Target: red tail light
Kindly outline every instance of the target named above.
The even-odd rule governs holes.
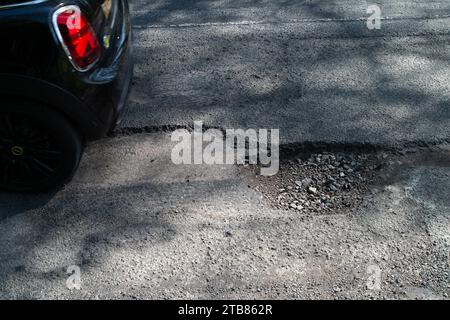
[[[101,54],[101,47],[97,37],[92,27],[87,19],[81,12],[79,8],[75,6],[67,6],[56,11],[53,17],[53,24],[59,39],[63,46],[65,51],[77,71],[87,71],[97,62]]]

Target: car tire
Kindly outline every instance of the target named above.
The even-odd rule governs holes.
[[[77,131],[67,118],[48,107],[31,102],[19,101],[5,101],[0,107],[0,189],[11,192],[28,193],[44,192],[59,188],[69,181],[73,176],[79,165],[84,147],[84,143]]]

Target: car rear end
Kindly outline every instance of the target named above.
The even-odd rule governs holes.
[[[20,0],[3,0],[0,4],[0,36],[2,43],[0,54],[0,165],[0,189],[12,191],[44,191],[61,185],[68,181],[77,169],[85,142],[102,137],[112,129],[119,120],[130,86],[133,67],[131,53],[131,33],[127,0],[71,0],[67,1],[49,0],[24,1]]]
[[[60,5],[52,14],[52,24],[55,35],[60,45],[59,50],[64,52],[67,59],[63,59],[60,64],[60,74],[70,71],[74,77],[64,86],[70,90],[78,90],[75,94],[83,97],[84,102],[96,111],[98,117],[104,122],[114,126],[119,119],[125,102],[132,74],[131,35],[129,16],[128,2],[124,0],[94,0],[92,1],[76,1],[71,4]],[[73,12],[72,8],[79,8],[82,19],[81,29],[85,23],[90,25],[94,39],[89,39],[85,42],[95,42],[96,47],[87,63],[81,63],[77,62],[71,52],[67,49],[69,40],[62,34],[66,28],[66,23],[73,23],[64,19],[64,13]]]
[[[44,103],[52,104],[80,124],[88,140],[99,138],[109,131],[118,121],[126,99],[131,80],[133,67],[131,52],[131,33],[128,4],[127,0],[74,0],[70,1],[46,0],[25,1],[21,0],[4,0],[0,5],[0,35],[4,49],[0,51],[0,96],[7,94],[14,95],[22,95],[31,80],[22,77],[30,77],[37,82],[31,85],[29,91],[40,86],[39,80],[55,87],[51,89],[56,96],[64,91],[74,97],[73,101],[79,100],[84,114],[75,110],[67,110],[76,108],[66,108],[51,100],[50,94],[40,97],[39,92],[33,93],[34,97],[42,99]],[[79,24],[70,19],[65,19],[78,9],[82,16],[81,30],[68,30],[67,26],[76,28]],[[95,43],[96,48],[85,48]]]

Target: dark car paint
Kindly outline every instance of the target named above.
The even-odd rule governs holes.
[[[12,7],[0,8],[0,38],[2,42],[0,53],[0,109],[2,99],[30,99],[52,107],[65,114],[76,126],[87,140],[96,139],[106,134],[116,123],[125,102],[132,74],[132,65],[130,37],[130,26],[128,18],[128,4],[126,0],[117,0],[119,6],[116,17],[105,18],[101,5],[106,0],[76,1],[55,1],[51,0],[42,3]],[[51,20],[53,13],[62,6],[77,4],[91,23],[100,41],[106,33],[111,35],[110,48],[103,47],[101,60],[89,72],[80,72],[75,70],[66,55],[54,32]]]

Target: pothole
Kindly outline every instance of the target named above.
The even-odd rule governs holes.
[[[338,150],[334,148],[314,150],[306,148],[288,153],[281,156],[279,173],[271,177],[266,177],[259,175],[259,169],[255,166],[242,167],[241,172],[246,176],[249,186],[262,193],[275,209],[280,209],[312,214],[341,214],[361,204],[366,194],[378,187],[395,181],[403,170],[407,167],[442,165],[442,158],[450,159],[449,154],[430,150],[424,151],[412,150],[397,152],[399,151],[359,148],[353,151],[349,147]]]

